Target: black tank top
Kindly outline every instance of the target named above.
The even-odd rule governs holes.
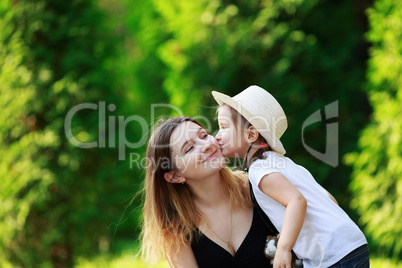
[[[260,268],[272,267],[269,260],[264,255],[264,248],[267,235],[274,235],[261,218],[256,208],[254,207],[252,223],[248,233],[240,246],[234,256],[201,233],[199,234],[198,239],[195,239],[191,246],[198,264],[200,268],[206,267],[211,268],[215,267],[218,268],[228,267],[233,268],[243,268],[245,267]]]

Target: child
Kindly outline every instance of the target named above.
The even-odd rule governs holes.
[[[239,157],[244,158],[249,171],[249,177],[256,200],[280,233],[277,249],[274,260],[274,267],[291,267],[291,249],[302,260],[305,268],[314,267],[369,267],[369,253],[365,236],[357,226],[339,206],[330,194],[316,182],[310,173],[303,167],[296,164],[290,159],[284,156],[285,150],[279,139],[287,128],[287,120],[282,108],[273,96],[263,89],[257,86],[251,86],[232,98],[219,92],[211,92],[220,106],[218,110],[218,119],[220,130],[216,136],[225,157]]]

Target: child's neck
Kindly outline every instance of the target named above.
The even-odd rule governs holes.
[[[254,145],[248,150],[248,154],[247,151],[244,155],[243,159],[246,161],[247,161],[247,166],[250,166],[252,162],[251,163],[254,154],[257,152],[258,148],[258,147]]]

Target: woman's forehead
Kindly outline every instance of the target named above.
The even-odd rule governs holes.
[[[172,133],[170,141],[172,146],[176,144],[181,144],[197,136],[200,130],[204,129],[203,128],[197,124],[193,122],[188,121],[182,123],[176,127]]]

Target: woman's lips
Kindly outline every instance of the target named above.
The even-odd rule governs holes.
[[[211,154],[211,155],[206,158],[204,162],[208,161],[217,155],[217,151],[215,151],[215,152]]]

